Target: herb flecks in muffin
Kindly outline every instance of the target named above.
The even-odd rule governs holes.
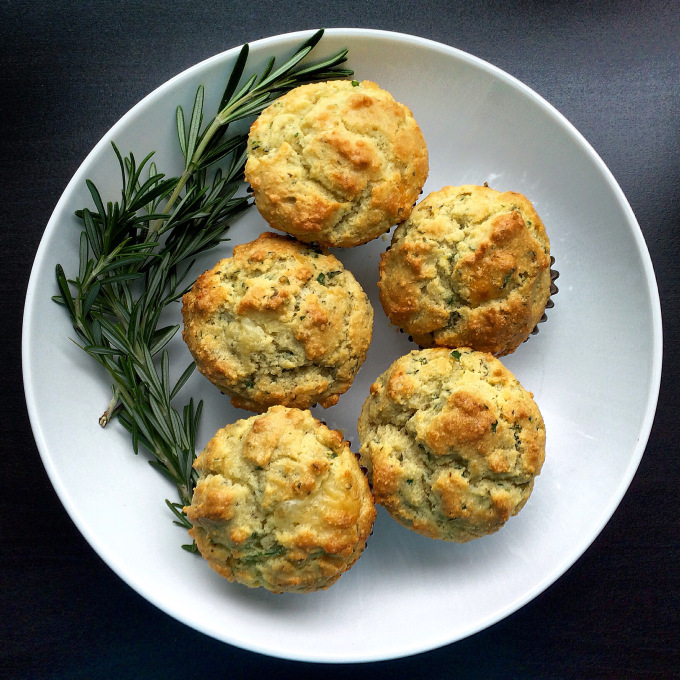
[[[409,528],[430,537],[457,542],[465,542],[497,531],[525,505],[532,491],[534,478],[540,473],[545,453],[545,431],[540,412],[532,397],[500,362],[489,354],[462,348],[452,351],[441,347],[413,352],[397,360],[372,386],[359,420],[360,461],[367,469],[377,503],[382,504],[395,519]],[[420,365],[417,371],[408,370],[414,364]]]
[[[298,88],[264,111],[251,128],[250,136],[258,145],[249,144],[245,175],[253,190],[257,208],[272,227],[306,242],[317,242],[326,246],[349,247],[365,243],[387,232],[390,228],[408,217],[427,177],[429,162],[425,140],[409,109],[396,101],[389,93],[370,81],[332,81]]]
[[[274,592],[309,592],[328,588],[356,562],[365,547],[376,513],[368,482],[348,444],[339,432],[329,429],[306,411],[275,406],[262,415],[239,421],[218,431],[195,462],[199,477],[191,504],[184,509],[193,525],[191,533],[199,550],[213,569],[226,578],[251,587],[263,587]]]
[[[199,278],[191,291],[184,296],[183,314],[185,325],[183,336],[200,372],[231,398],[235,406],[260,412],[275,404],[307,408],[317,402],[326,407],[333,405],[350,386],[365,359],[372,334],[373,311],[366,295],[354,277],[333,255],[281,235],[266,232],[253,242],[235,247],[233,257],[223,260]]]
[[[500,356],[513,352],[531,333],[542,318],[550,295],[550,248],[543,224],[529,201],[522,195],[510,192],[503,194],[487,187],[465,186],[445,188],[431,194],[416,206],[409,219],[395,230],[390,248],[381,258],[379,287],[381,303],[392,322],[412,335],[416,343],[422,346],[468,346]]]

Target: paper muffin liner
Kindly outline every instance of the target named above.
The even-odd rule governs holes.
[[[555,304],[553,298],[559,291],[559,289],[555,283],[556,279],[559,278],[559,272],[554,267],[555,259],[551,254],[550,263],[550,277],[551,281],[550,288],[550,295],[546,304],[546,310],[554,308]],[[547,312],[545,311],[537,324],[531,332],[530,337],[539,333],[539,324],[543,323],[548,320]]]

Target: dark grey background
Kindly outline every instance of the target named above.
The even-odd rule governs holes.
[[[677,2],[561,2],[510,0],[504,3],[349,1],[172,2],[121,0],[80,2],[4,2],[0,3],[2,199],[0,205],[3,312],[2,324],[3,384],[1,408],[0,579],[0,676],[11,678],[91,678],[274,677],[469,678],[625,678],[680,677],[678,506],[678,384],[680,207],[680,9]],[[640,223],[655,266],[664,314],[664,371],[658,411],[647,450],[630,489],[610,522],[588,551],[558,582],[514,615],[479,634],[450,646],[406,659],[354,666],[311,665],[266,658],[214,641],[178,623],[143,600],[107,568],[74,527],[47,479],[31,434],[23,396],[20,365],[21,317],[30,269],[42,232],[63,189],[90,149],[124,113],[158,85],[198,61],[236,45],[270,35],[322,26],[378,28],[421,35],[470,52],[521,79],[559,109],[595,148],[618,180]]]

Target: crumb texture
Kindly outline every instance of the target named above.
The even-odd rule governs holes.
[[[391,246],[381,259],[379,288],[381,302],[390,320],[413,336],[414,341],[422,346],[469,347],[499,356],[510,354],[526,340],[542,318],[550,296],[550,247],[543,223],[526,196],[512,192],[500,193],[487,186],[446,187],[429,195],[415,207],[409,219],[395,230]]]
[[[329,429],[307,412],[275,405],[264,414],[241,420],[218,431],[194,463],[199,475],[191,505],[184,509],[193,526],[190,532],[200,552],[213,569],[229,580],[251,587],[263,587],[274,592],[305,592],[326,589],[355,563],[364,549],[375,519],[376,512],[367,480],[348,444],[337,431]]]
[[[304,409],[318,403],[326,407],[333,405],[350,386],[364,361],[372,337],[373,309],[360,284],[335,256],[282,235],[266,232],[252,242],[235,247],[233,257],[221,261],[212,269],[202,274],[183,299],[184,338],[200,372],[231,398],[235,406],[260,413],[276,403]]]
[[[360,416],[361,463],[367,468],[377,504],[383,505],[394,518],[409,528],[432,538],[458,542],[465,542],[497,531],[524,507],[543,464],[545,453],[545,431],[543,419],[532,395],[524,389],[510,371],[491,355],[466,348],[456,350],[433,348],[414,351],[398,360],[373,384]]]
[[[264,218],[273,228],[293,235],[300,240],[328,246],[349,247],[365,243],[379,236],[407,218],[426,180],[429,168],[427,147],[421,131],[408,108],[394,100],[390,94],[370,81],[331,81],[300,86],[282,97],[263,111],[251,127],[247,148],[248,158],[244,174],[253,189],[256,206]]]

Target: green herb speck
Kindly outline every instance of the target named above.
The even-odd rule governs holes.
[[[325,285],[325,275],[322,271],[317,277],[316,279],[320,284]]]
[[[511,277],[515,270],[513,269],[504,277],[501,289],[504,289],[508,284],[511,278]]]
[[[352,80],[351,83],[353,87],[356,87],[360,85],[360,82],[355,80]]]
[[[459,360],[461,357],[461,353],[457,350],[453,350],[451,353],[451,355],[454,359]]]
[[[286,551],[285,547],[281,546],[278,546],[270,550],[249,555],[242,558],[244,562],[250,563],[260,561],[262,558],[278,556],[284,554]]]

